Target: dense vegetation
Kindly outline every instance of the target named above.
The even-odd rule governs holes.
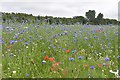
[[[118,23],[118,21],[114,20],[107,19],[103,19],[103,14],[100,13],[97,17],[98,18],[95,18],[95,12],[93,11],[89,11],[85,13],[87,18],[80,16],[79,16],[71,18],[58,18],[60,17],[55,18],[48,16],[44,17],[40,16],[36,16],[20,13],[1,13],[3,14],[2,19],[2,25],[0,25],[0,29],[2,33],[0,37],[0,44],[2,44],[2,64],[0,67],[2,66],[2,74],[0,73],[4,79],[5,78],[58,78],[114,78],[119,76],[118,72],[118,60],[120,60],[120,55],[118,55],[118,25],[114,25]],[[89,24],[95,24],[93,25],[87,25]],[[94,13],[93,15],[89,15],[93,13]],[[100,25],[100,24],[104,24],[105,25]],[[114,72],[115,74],[112,73]]]
[[[96,18],[95,19],[95,14],[96,14],[95,10],[88,10],[90,11],[86,12],[85,17],[86,15],[86,18],[82,16],[75,16],[72,18],[68,18],[62,17],[64,18],[49,16],[44,16],[46,17],[42,16],[34,16],[31,14],[27,15],[29,14],[21,13],[2,13],[2,16],[3,22],[9,22],[10,19],[12,22],[17,22],[15,21],[25,23],[25,22],[32,23],[30,22],[34,23],[38,23],[39,24],[45,22],[49,24],[68,24],[66,25],[77,24],[75,23],[80,24],[85,24],[100,25],[110,25],[108,24],[112,25],[110,24],[116,25],[120,23],[120,22],[116,21],[118,20],[112,19],[106,19],[102,18],[105,16],[101,13],[100,12]]]

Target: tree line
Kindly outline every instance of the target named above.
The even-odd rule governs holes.
[[[39,16],[33,16],[32,14],[20,13],[6,13],[2,12],[2,21],[3,23],[7,22],[7,23],[11,22],[15,23],[13,22],[28,23],[32,23],[30,22],[34,23],[43,24],[43,23],[50,24],[64,24],[68,25],[75,24],[84,24],[99,25],[119,25],[120,23],[120,21],[118,21],[115,19],[106,19],[102,18],[105,16],[101,13],[100,12],[97,16],[98,17],[94,17],[97,15],[96,14],[95,10],[89,10],[89,11],[85,13],[85,16],[87,17],[79,16],[75,16],[71,18],[61,17],[63,18],[59,17],[47,16],[43,16],[37,15]]]

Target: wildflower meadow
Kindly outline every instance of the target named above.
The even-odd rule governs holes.
[[[9,24],[5,23],[1,24],[0,26],[2,29],[2,34],[0,34],[0,43],[2,46],[2,65],[0,62],[0,67],[2,66],[2,77],[5,78],[114,78],[119,74],[114,74],[111,72],[117,72],[118,68],[118,59],[120,59],[120,57],[118,54],[118,26],[116,25],[91,25],[83,24],[85,25],[79,24],[70,25],[58,24],[59,25],[53,24],[42,24],[26,23],[10,22]]]

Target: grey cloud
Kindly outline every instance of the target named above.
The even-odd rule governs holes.
[[[98,2],[95,0],[87,1],[89,0],[82,0],[84,1],[76,0],[51,0],[53,1],[47,0],[30,0],[30,1],[30,2],[6,2],[2,2],[2,7],[1,11],[12,12],[20,12],[29,13],[35,15],[49,15],[56,16],[65,17],[80,16],[85,16],[85,12],[91,9],[94,10],[96,10],[97,14],[100,12],[104,14],[106,16],[104,17],[113,18],[117,18],[116,14],[117,15],[118,14],[117,9],[113,9],[118,7],[116,6],[118,5],[113,5],[113,1],[116,1],[118,0],[114,0],[112,1],[110,0],[108,1],[108,0],[104,1],[99,0],[99,2]],[[109,2],[107,4],[106,1]],[[117,4],[117,2],[114,3]],[[113,6],[113,7],[112,8],[111,5]],[[35,2],[31,2],[32,1],[33,1]],[[20,0],[22,1],[24,0]]]

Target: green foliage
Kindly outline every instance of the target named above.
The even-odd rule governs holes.
[[[88,10],[90,11],[86,12],[86,16],[89,22],[94,22],[95,18],[95,14],[96,14],[95,10]]]
[[[100,12],[95,20],[95,24],[102,24],[103,16],[102,12],[101,14]]]
[[[113,26],[111,27],[107,25],[95,26],[97,25],[90,26],[77,24],[73,25],[64,25],[64,27],[61,25],[52,25],[56,27],[51,29],[51,25],[43,24],[38,25],[38,23],[34,24],[34,26],[33,27],[33,23],[28,23],[22,24],[17,22],[13,23],[9,23],[11,24],[3,23],[4,26],[2,35],[3,37],[4,44],[2,44],[2,77],[5,78],[33,78],[88,78],[88,74],[89,75],[95,78],[115,78],[114,74],[109,73],[109,70],[117,70],[118,68],[118,63],[117,59],[118,55],[118,36],[116,36],[118,26]],[[43,59],[47,54],[49,57],[53,57],[55,58],[55,62],[50,62],[47,59],[46,63],[42,64]],[[52,65],[56,62],[61,62],[61,64],[57,66],[55,71],[50,71],[50,68],[52,68]],[[11,40],[15,40],[15,44],[11,44],[13,46],[10,48],[8,48],[9,44],[9,40],[10,42]],[[69,49],[71,53],[66,53],[63,49],[64,48]],[[64,35],[65,31],[67,30],[60,30],[64,28],[65,29],[67,28],[68,35]],[[110,61],[105,61],[104,58],[106,58],[107,55],[109,59],[110,57]],[[102,64],[109,64],[104,66],[99,67],[98,64]],[[74,60],[72,62],[68,59],[73,56]],[[102,31],[94,32],[92,31],[102,29],[100,28],[104,29]],[[56,34],[62,34],[57,37],[52,37]],[[16,28],[12,31],[7,29],[8,25],[10,29]],[[90,65],[95,67],[95,69],[90,69]],[[24,30],[26,31],[22,34],[19,33],[22,31]],[[18,37],[18,38],[13,37],[17,33]],[[78,59],[79,56],[82,56],[82,59]],[[73,54],[72,50],[76,50],[75,54],[74,52]],[[25,45],[25,42],[28,42],[28,45]],[[39,25],[39,28],[34,27]],[[72,37],[74,36],[73,35],[77,34],[77,36]],[[98,36],[97,39],[93,37]],[[20,25],[20,28],[18,28],[18,25]],[[108,40],[105,40],[107,36]],[[86,68],[85,65],[89,65]],[[33,31],[36,30],[35,32]],[[75,39],[76,41],[73,40]],[[31,43],[29,42],[32,41]],[[30,75],[25,75],[28,74]]]
[[[88,10],[90,11],[86,12],[85,16],[87,17],[85,18],[82,16],[75,16],[72,18],[68,18],[62,17],[64,18],[57,17],[47,16],[43,16],[37,15],[39,16],[33,16],[32,14],[18,13],[1,13],[3,14],[2,17],[3,22],[5,22],[9,23],[9,21],[10,19],[13,23],[17,21],[17,22],[24,23],[22,22],[26,23],[25,22],[29,23],[33,22],[31,23],[43,24],[41,23],[52,24],[67,24],[67,25],[79,23],[80,24],[86,24],[86,23],[94,25],[100,25],[98,24],[105,25],[111,24],[115,25],[119,23],[117,20],[113,19],[104,19],[103,16],[105,16],[101,13],[100,12],[96,18],[95,19],[95,14],[96,14],[95,10]]]

